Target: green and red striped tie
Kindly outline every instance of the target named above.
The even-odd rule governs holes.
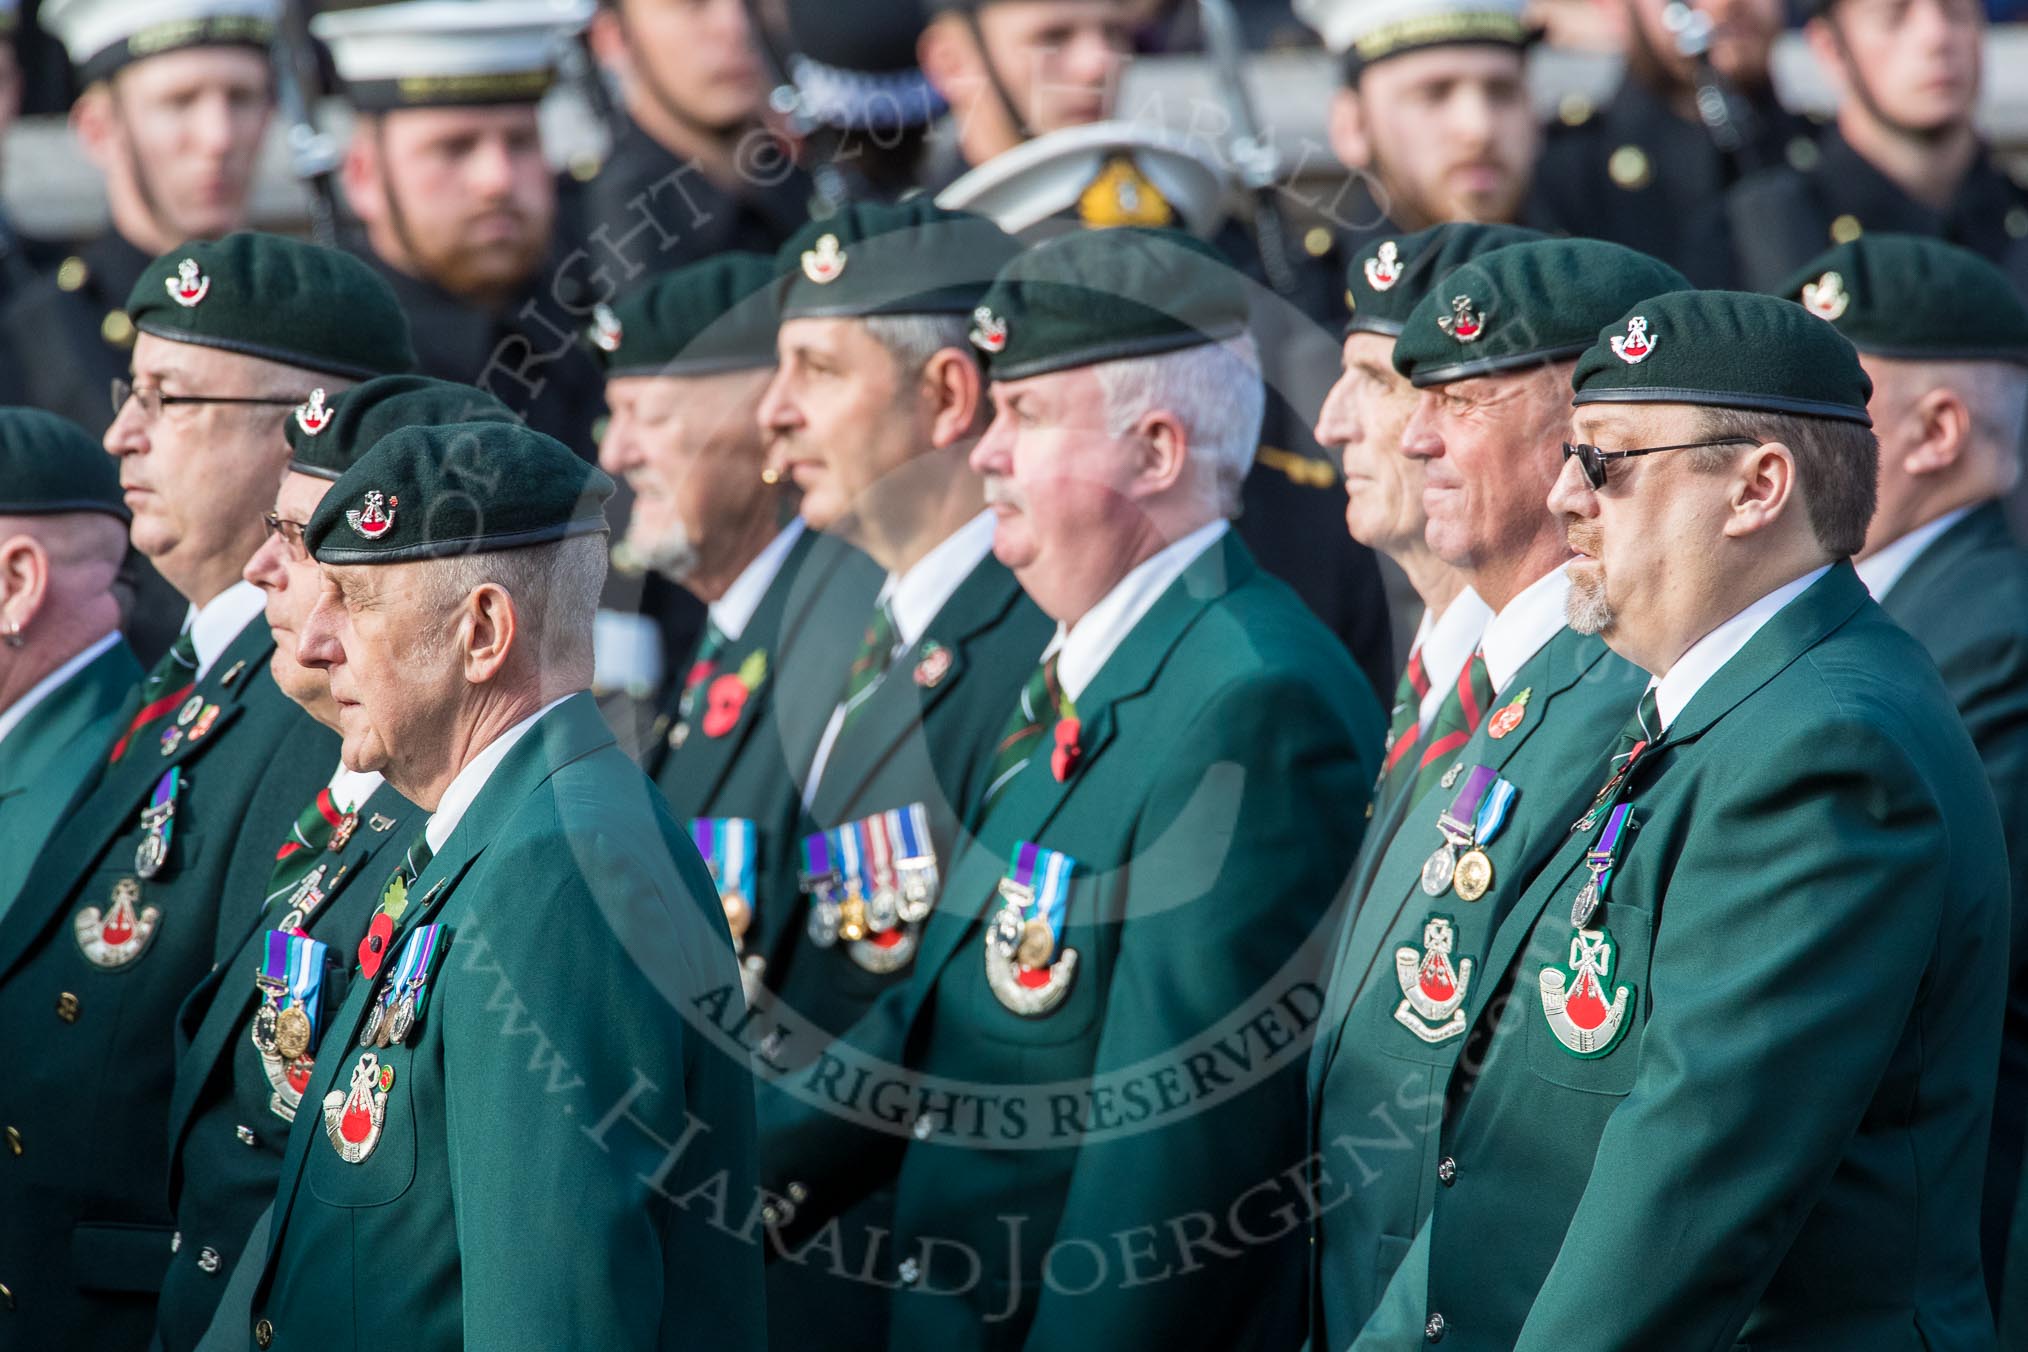
[[[325,852],[345,814],[338,809],[327,787],[319,790],[313,799],[299,814],[289,836],[276,853],[264,907],[292,894],[314,867],[319,856]]]
[[[1057,654],[1052,653],[1034,672],[1022,691],[1015,710],[995,746],[990,775],[982,800],[982,808],[989,806],[1026,765],[1036,752],[1048,744],[1048,735],[1067,712],[1067,703],[1057,682]]]
[[[1411,791],[1411,803],[1419,798],[1445,774],[1453,757],[1469,740],[1488,712],[1495,696],[1482,652],[1476,649],[1433,719],[1418,762],[1418,769]]]
[[[187,631],[180,635],[169,651],[144,678],[141,689],[141,706],[111,750],[108,763],[117,762],[123,758],[133,737],[146,727],[175,710],[187,700],[194,690],[194,678],[198,664],[194,641]]]
[[[1383,766],[1375,786],[1374,800],[1376,804],[1386,803],[1408,781],[1410,770],[1419,763],[1412,753],[1421,741],[1420,707],[1431,687],[1419,645],[1412,651],[1397,689]]]

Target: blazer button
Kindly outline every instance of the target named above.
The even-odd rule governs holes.
[[[264,1350],[271,1346],[274,1334],[273,1326],[270,1320],[264,1317],[256,1321],[253,1328],[253,1335],[257,1347]]]
[[[911,1133],[915,1139],[921,1142],[928,1142],[936,1131],[936,1120],[928,1114],[923,1114],[914,1120],[911,1126]]]
[[[1432,1344],[1441,1342],[1445,1335],[1447,1328],[1445,1317],[1439,1312],[1433,1312],[1429,1317],[1426,1323],[1425,1330],[1426,1340]]]
[[[0,1283],[0,1304],[7,1312],[12,1312],[15,1307],[14,1298],[10,1288],[4,1283]]]
[[[1458,1172],[1458,1167],[1454,1157],[1444,1156],[1437,1165],[1437,1176],[1440,1183],[1447,1187],[1454,1185]]]
[[[906,1286],[913,1286],[921,1279],[921,1269],[918,1260],[912,1256],[903,1260],[898,1266],[897,1273],[900,1282]]]
[[[81,1014],[81,1003],[76,995],[68,991],[60,993],[55,1005],[55,1010],[59,1019],[67,1023],[75,1023]]]
[[[206,1246],[199,1251],[197,1264],[201,1271],[208,1275],[215,1275],[219,1270],[222,1264],[221,1255],[213,1248]]]
[[[19,1157],[24,1153],[23,1139],[18,1128],[10,1125],[5,1130],[5,1136],[9,1150],[14,1156]]]

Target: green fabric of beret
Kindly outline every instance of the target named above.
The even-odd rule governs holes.
[[[1644,299],[1602,330],[1573,373],[1574,405],[1608,402],[1681,403],[1839,419],[1871,425],[1866,407],[1872,387],[1852,344],[1834,328],[1788,300],[1757,293],[1681,290]]]
[[[1449,221],[1410,234],[1371,241],[1353,257],[1347,268],[1346,298],[1350,314],[1345,333],[1366,332],[1394,338],[1399,335],[1408,316],[1434,283],[1468,260],[1507,245],[1548,239],[1546,233],[1520,226]]]
[[[268,233],[245,230],[215,241],[193,240],[153,261],[143,272],[127,300],[126,310],[139,331],[164,339],[218,348],[334,375],[360,379],[411,370],[416,364],[407,318],[392,290],[367,264],[343,252]]]
[[[2028,365],[2028,310],[2005,273],[1978,253],[1937,239],[1904,234],[1867,233],[1823,253],[1793,274],[1777,293],[1834,325],[1861,352],[1888,358],[1949,361],[2003,361]]]
[[[376,442],[332,485],[304,530],[304,546],[320,562],[330,564],[386,564],[532,546],[608,529],[602,507],[615,488],[610,479],[557,440],[515,423],[471,422],[398,428]]]
[[[1031,249],[1005,266],[975,311],[972,342],[986,354],[992,379],[1017,380],[1070,368],[1166,352],[1232,338],[1248,330],[1249,298],[1245,281],[1231,263],[1210,246],[1181,231],[1122,227],[1066,233]]]
[[[778,271],[784,276],[780,318],[825,317],[863,317],[893,314],[970,314],[1000,268],[1021,251],[1021,242],[984,217],[940,208],[924,196],[899,203],[853,203],[831,216],[808,222],[782,246],[777,256]]]
[[[125,504],[115,461],[87,431],[64,417],[30,407],[0,407],[0,516],[98,512],[129,522],[132,516]]]
[[[492,395],[473,386],[412,374],[400,374],[373,378],[327,399],[323,389],[313,390],[308,400],[296,408],[284,427],[291,454],[290,470],[334,481],[380,439],[401,427],[476,422],[520,422],[517,416]]]
[[[610,304],[595,305],[586,340],[604,364],[608,377],[653,375],[682,376],[773,366],[776,361],[776,314],[774,298],[767,291],[778,275],[774,259],[757,253],[728,252],[665,273]]]
[[[1418,388],[1571,359],[1593,345],[1600,328],[1642,298],[1688,287],[1688,280],[1664,262],[1624,246],[1591,239],[1555,238],[1506,246],[1483,253],[1436,279],[1405,320],[1393,357],[1395,368]]]

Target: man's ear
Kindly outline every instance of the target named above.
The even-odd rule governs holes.
[[[977,364],[965,354],[945,347],[932,355],[921,376],[923,393],[930,415],[930,442],[936,449],[945,449],[982,431],[985,399],[983,376]]]
[[[69,124],[92,164],[103,174],[109,171],[114,143],[118,133],[118,113],[113,104],[109,85],[103,80],[90,85],[74,103],[68,117]]]
[[[456,625],[464,637],[463,674],[468,682],[475,685],[485,684],[498,677],[521,638],[518,632],[518,617],[512,597],[503,587],[489,581],[472,590],[457,613]]]
[[[1329,109],[1327,134],[1331,148],[1339,160],[1348,167],[1358,170],[1371,169],[1371,148],[1364,108],[1357,90],[1350,86],[1342,85],[1334,91]]]
[[[970,34],[963,24],[946,14],[937,16],[926,25],[917,39],[916,50],[919,68],[937,93],[954,106],[971,93],[970,85],[976,81],[976,61]]]
[[[1805,511],[1792,451],[1781,442],[1769,442],[1750,450],[1734,473],[1723,533],[1730,538],[1741,538],[1772,527],[1790,512]]]
[[[341,167],[340,176],[347,204],[363,223],[376,224],[387,217],[384,187],[380,170],[379,124],[368,115],[357,118]]]
[[[1136,460],[1132,491],[1135,496],[1145,498],[1159,495],[1175,488],[1188,471],[1191,452],[1188,433],[1180,420],[1168,410],[1158,408],[1145,413],[1135,426]]]
[[[625,24],[616,5],[601,4],[596,8],[587,30],[587,38],[595,60],[600,66],[619,74],[624,81],[630,68],[630,57],[627,47]]]
[[[49,595],[50,558],[41,543],[30,535],[16,535],[0,541],[0,633],[25,633],[38,617]]]
[[[1958,392],[1947,387],[1939,387],[1930,390],[1917,399],[1906,415],[1916,423],[1918,438],[1902,458],[1902,469],[1912,478],[1949,471],[1960,463],[1972,437],[1973,421],[1971,412]]]

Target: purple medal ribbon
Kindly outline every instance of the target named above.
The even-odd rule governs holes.
[[[1473,839],[1479,807],[1498,778],[1495,767],[1479,765],[1473,767],[1449,809],[1440,815],[1438,826],[1447,840],[1459,845],[1469,844]]]

